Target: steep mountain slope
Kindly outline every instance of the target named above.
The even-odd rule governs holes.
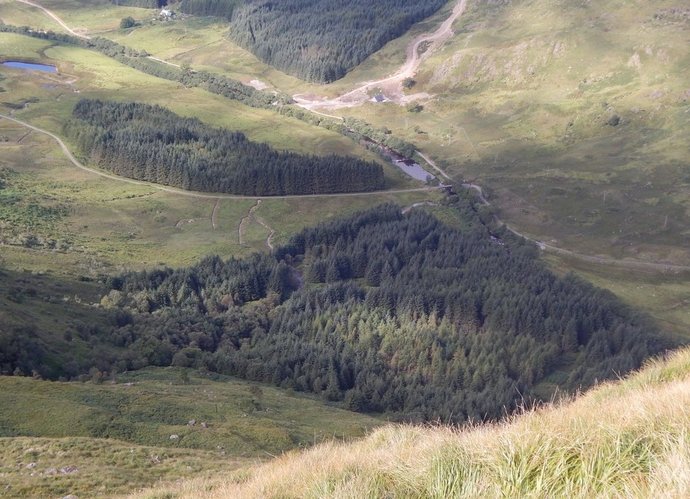
[[[302,453],[291,453],[266,464],[211,479],[191,481],[146,492],[138,497],[200,498],[385,497],[389,498],[436,497],[687,497],[690,492],[690,350],[683,350],[665,361],[656,361],[624,381],[604,385],[573,401],[528,412],[500,424],[459,430],[447,428],[392,426],[378,430],[363,440],[350,444],[328,443]]]

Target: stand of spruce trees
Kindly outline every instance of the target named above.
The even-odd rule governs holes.
[[[336,81],[390,41],[402,35],[414,24],[433,14],[445,4],[447,0],[379,0],[375,2],[358,0],[185,0],[179,4],[180,11],[186,14],[218,17],[230,21],[230,37],[240,45],[250,51],[266,63],[306,80],[325,83]],[[168,4],[167,0],[111,0],[114,4],[150,8],[159,8]]]
[[[384,185],[383,169],[380,165],[350,157],[331,155],[322,157],[275,150],[264,144],[251,142],[241,133],[210,127],[197,119],[183,118],[161,107],[135,103],[120,103],[95,100],[81,100],[75,107],[72,119],[64,126],[64,132],[91,161],[118,175],[197,191],[253,195],[290,195],[369,191],[382,189]]]
[[[230,37],[265,62],[282,70],[306,80],[326,83],[342,78],[345,74],[383,46],[389,41],[402,35],[415,23],[431,15],[445,4],[447,0],[378,0],[374,2],[366,0],[283,0],[279,2],[272,0],[245,0],[234,7],[231,22]]]
[[[549,272],[537,257],[532,244],[501,245],[468,209],[464,216],[472,219],[475,228],[462,231],[452,230],[421,210],[402,215],[399,206],[385,205],[342,220],[302,231],[272,257],[257,256],[245,261],[209,259],[190,269],[126,275],[113,283],[113,297],[121,308],[132,313],[132,323],[119,331],[137,351],[150,352],[152,362],[192,366],[317,394],[334,401],[342,400],[353,410],[396,413],[407,419],[464,421],[468,418],[495,418],[532,395],[535,386],[568,364],[571,375],[560,384],[562,389],[573,390],[636,368],[643,360],[660,349],[654,328],[617,301],[614,296],[572,277],[560,278]],[[150,338],[160,339],[152,351]]]
[[[71,348],[40,345],[24,327],[2,341],[21,347],[7,349],[7,358],[0,358],[1,372],[36,372],[47,377],[73,377],[93,369],[116,372],[152,365],[172,365],[204,369],[316,394],[358,411],[385,412],[399,419],[456,421],[497,418],[524,401],[536,398],[541,382],[557,383],[562,390],[571,391],[630,371],[665,347],[654,326],[609,294],[571,276],[557,277],[544,266],[531,244],[493,239],[468,202],[457,198],[453,202],[467,229],[453,230],[419,209],[404,215],[396,205],[386,205],[300,232],[272,255],[257,255],[241,260],[210,257],[189,268],[146,271],[110,278],[102,303],[111,318],[102,324],[76,325],[76,336],[89,344],[93,354],[79,362]],[[60,359],[50,358],[51,352],[62,352]]]
[[[167,5],[167,0],[111,0],[111,3],[122,6],[138,7],[143,8],[155,9],[163,7]]]

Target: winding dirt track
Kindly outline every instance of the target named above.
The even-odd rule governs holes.
[[[260,204],[260,200],[257,200],[256,204],[251,207],[250,208],[246,216],[241,219],[238,229],[238,243],[241,245],[245,244],[245,240],[246,224],[250,222],[253,217],[254,211],[258,208]]]
[[[33,2],[29,0],[17,0],[18,2],[37,8],[41,10],[50,17],[56,22],[71,35],[84,39],[90,39],[90,37],[86,35],[73,31],[67,24],[62,21],[62,19],[52,12],[39,4]]]
[[[174,194],[203,199],[263,199],[267,200],[276,199],[326,198],[347,197],[364,197],[385,194],[393,194],[415,192],[432,191],[438,189],[434,187],[427,187],[404,189],[346,193],[288,195],[266,196],[256,196],[195,192],[127,178],[108,173],[85,166],[76,159],[61,139],[56,135],[46,130],[39,128],[28,123],[6,115],[0,114],[0,119],[6,119],[50,137],[57,142],[64,154],[74,166],[87,172],[106,178],[135,185],[143,186]]]
[[[258,199],[255,205],[250,208],[246,216],[242,218],[238,230],[238,236],[239,244],[241,245],[245,244],[245,240],[246,224],[253,220],[258,223],[269,231],[269,234],[266,239],[265,243],[271,252],[274,248],[272,241],[276,231],[270,227],[265,221],[264,219],[256,215],[256,211],[260,206],[262,201]]]
[[[48,9],[36,3],[29,0],[15,0],[21,3],[37,8],[41,10],[56,22],[71,35],[88,40],[92,38],[88,36],[77,32],[72,29],[57,15]],[[181,65],[155,57],[149,54],[148,58],[155,61],[181,69]]]
[[[275,248],[272,243],[272,240],[275,234],[275,230],[267,224],[263,218],[253,213],[254,220],[268,230],[269,234],[266,239],[266,245],[271,251]],[[259,203],[261,203],[260,199],[257,203]],[[257,209],[259,205],[257,204]]]
[[[452,24],[464,13],[468,0],[458,0],[451,14],[433,33],[420,35],[410,42],[406,50],[406,61],[393,75],[377,80],[363,83],[356,88],[333,99],[314,99],[298,94],[293,96],[293,100],[300,106],[306,109],[321,108],[334,109],[358,106],[370,99],[367,93],[371,89],[386,86],[388,91],[387,97],[399,103],[405,102],[400,87],[405,78],[412,78],[415,74],[425,56],[431,52],[433,48],[443,43],[453,35]],[[432,44],[424,54],[420,54],[420,47],[424,44]]]

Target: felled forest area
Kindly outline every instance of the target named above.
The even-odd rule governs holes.
[[[264,144],[250,141],[241,133],[211,127],[196,119],[180,117],[165,108],[137,103],[120,103],[95,100],[82,100],[75,107],[72,119],[64,126],[64,132],[77,146],[80,152],[96,165],[122,176],[197,191],[227,193],[245,195],[288,195],[370,191],[384,188],[383,170],[380,165],[351,157],[331,155],[322,157],[275,150]]]
[[[445,4],[446,0],[378,0],[374,2],[363,0],[284,0],[277,2],[270,0],[246,0],[235,7],[231,21],[230,37],[240,45],[250,51],[263,61],[284,71],[306,80],[327,83],[340,78],[389,41],[402,35],[415,23],[433,14]]]
[[[20,346],[0,362],[2,372],[34,372],[45,377],[74,378],[94,370],[108,374],[153,365],[193,367],[313,393],[357,411],[384,412],[397,419],[456,421],[498,418],[522,402],[536,397],[535,386],[555,375],[564,390],[575,390],[638,368],[645,359],[666,347],[651,322],[622,305],[613,295],[572,277],[556,277],[538,259],[533,245],[512,239],[501,245],[480,222],[469,201],[452,195],[449,201],[468,228],[456,231],[420,209],[403,215],[399,206],[389,204],[303,231],[271,255],[256,255],[242,260],[208,257],[193,267],[131,273],[108,279],[99,310],[108,318],[99,324],[71,324],[74,331],[49,341],[82,341],[91,345],[92,355],[77,359],[74,348],[47,344],[30,324],[24,324],[5,340]]]

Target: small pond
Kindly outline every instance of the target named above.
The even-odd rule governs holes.
[[[42,64],[25,62],[17,61],[7,61],[2,63],[3,66],[18,69],[37,71],[47,72],[52,73],[57,73],[57,69],[55,66]]]
[[[408,161],[394,160],[393,163],[404,172],[411,177],[417,180],[425,182],[430,178],[433,179],[436,177],[430,173],[423,168],[419,164],[412,162]]]

